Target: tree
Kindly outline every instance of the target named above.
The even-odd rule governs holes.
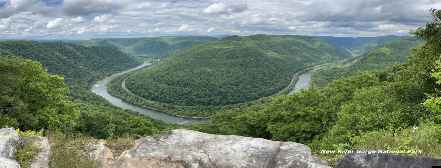
[[[62,77],[48,74],[41,64],[30,60],[9,56],[1,56],[0,59],[0,106],[3,110],[0,111],[0,117],[8,118],[9,123],[13,123],[21,129],[25,130],[30,129],[45,129],[49,128],[54,129],[72,129],[75,125],[74,119],[78,116],[78,112],[74,104],[67,95],[69,91],[68,87],[65,85]],[[3,122],[0,126],[7,126]]]

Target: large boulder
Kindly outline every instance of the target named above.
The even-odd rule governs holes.
[[[441,166],[441,160],[437,160],[428,158],[420,158],[404,156],[400,156],[388,154],[384,154],[378,153],[374,154],[360,153],[347,154],[342,160],[340,160],[337,165],[337,168],[431,168],[434,166]]]
[[[328,168],[327,163],[313,156],[309,148],[302,144],[291,142],[281,142],[262,139],[228,135],[214,135],[188,130],[179,129],[158,136],[142,138],[136,141],[136,145],[130,150],[126,151],[114,162],[113,167],[138,168],[159,168],[163,167],[176,168],[274,168]]]
[[[20,167],[16,160],[15,159],[15,155],[17,148],[18,145],[20,141],[20,137],[19,136],[15,130],[11,128],[2,128],[4,129],[0,129],[0,168],[18,168]]]

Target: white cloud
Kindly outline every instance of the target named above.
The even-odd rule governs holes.
[[[192,31],[192,29],[188,24],[184,24],[182,25],[178,28],[178,32],[187,32]]]
[[[47,5],[41,0],[8,0],[12,2],[0,7],[0,38],[5,35],[22,36],[28,35],[43,36],[50,35],[54,36],[70,34],[74,35],[79,34],[94,36],[108,33],[113,35],[118,34],[127,35],[152,36],[182,34],[208,35],[213,34],[239,34],[243,35],[256,33],[271,34],[331,35],[379,35],[402,34],[425,24],[431,17],[428,10],[432,8],[441,8],[441,2],[437,0],[395,0],[391,1],[373,0],[307,0],[263,0],[258,2],[246,0],[99,0],[64,0],[62,4],[56,5]]]
[[[207,29],[207,32],[210,33],[216,30],[214,27],[209,27],[211,28]]]
[[[111,17],[111,16],[106,14],[104,15],[95,16],[93,20],[96,22],[100,23],[108,21]]]
[[[242,3],[243,4],[230,4],[228,5],[224,3],[220,2],[216,3],[214,3],[209,6],[203,10],[204,13],[211,14],[226,14],[239,13],[244,11],[247,9],[247,5]]]
[[[64,19],[62,18],[57,18],[53,20],[52,20],[47,23],[46,28],[51,29],[60,27],[62,24]]]
[[[204,13],[210,14],[223,13],[227,11],[227,6],[223,3],[215,3],[209,6],[205,9],[204,8]]]
[[[79,23],[77,22],[84,22],[85,21],[83,17],[79,16],[78,17],[72,18],[71,21]]]

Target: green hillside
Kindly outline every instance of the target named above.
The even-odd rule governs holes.
[[[229,110],[212,116],[210,122],[194,127],[209,133],[242,135],[284,141],[292,141],[308,144],[317,155],[333,163],[344,156],[345,152],[323,153],[323,150],[336,151],[369,151],[374,150],[403,151],[396,155],[441,158],[441,99],[440,95],[441,81],[441,44],[439,37],[441,30],[441,11],[433,10],[435,19],[424,27],[417,30],[415,34],[426,42],[420,46],[416,47],[410,55],[402,55],[398,58],[390,57],[392,51],[402,54],[408,53],[410,45],[404,45],[408,41],[389,44],[389,47],[377,49],[360,61],[365,64],[371,61],[378,63],[389,61],[400,61],[407,56],[406,62],[396,66],[373,72],[360,72],[334,81],[323,87],[314,87],[291,96],[285,95],[275,96],[268,102],[242,108]],[[415,40],[410,40],[411,44],[416,45]],[[382,57],[372,56],[374,52]]]
[[[290,36],[275,36],[257,35],[246,37],[231,36],[219,41],[197,46],[173,56],[163,61],[151,68],[140,71],[129,76],[125,83],[129,90],[147,99],[159,102],[185,106],[218,106],[245,102],[274,94],[287,86],[295,72],[313,64],[346,58],[349,54],[336,48],[329,44],[312,37]]]
[[[89,90],[90,85],[106,76],[135,66],[140,64],[114,47],[86,47],[79,45],[57,42],[11,41],[2,41],[0,45],[0,82],[1,95],[0,100],[0,127],[8,126],[28,130],[37,130],[44,129],[59,130],[67,134],[78,133],[99,138],[109,138],[126,135],[150,135],[166,127],[166,125],[157,122],[143,116],[119,109],[112,106]],[[63,84],[65,80],[68,85]]]
[[[336,46],[346,50],[350,52],[355,56],[359,56],[377,47],[394,40],[398,40],[402,38],[403,37],[395,36],[390,36],[368,37],[339,37],[325,36],[320,37],[320,38]]]
[[[41,62],[46,67],[50,73],[57,74],[62,74],[65,78],[66,82],[70,84],[81,82],[82,84],[89,85],[94,81],[98,80],[110,74],[121,71],[140,64],[132,58],[120,51],[116,48],[107,46],[93,47],[87,47],[68,43],[58,42],[46,42],[24,41],[4,41],[0,43],[0,54],[7,54],[19,56]]]
[[[366,71],[380,71],[392,65],[397,64],[403,63],[407,60],[407,56],[411,53],[412,49],[413,48],[422,43],[422,41],[412,37],[401,37],[386,42],[382,45],[376,47],[367,52],[363,55],[345,60],[343,63],[336,64],[320,70],[313,75],[314,83],[320,86],[322,86],[330,82],[339,78],[345,77],[359,72]]]
[[[198,44],[202,44],[207,42],[217,40],[217,39],[212,37],[196,36],[191,36],[175,37],[169,36],[171,37],[163,37],[141,38],[125,38],[103,39],[97,39],[86,41],[82,41],[81,43],[86,45],[99,46],[112,46],[116,47],[130,55],[149,58],[162,58],[174,53],[180,50],[189,48],[193,46]]]

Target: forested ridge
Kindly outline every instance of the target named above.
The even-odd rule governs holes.
[[[116,47],[122,51],[134,56],[146,58],[153,58],[157,59],[164,58],[181,50],[185,49],[190,48],[195,45],[201,44],[217,40],[217,38],[212,37],[194,36],[173,37],[171,36],[169,37],[162,37],[140,38],[123,38],[101,39],[96,39],[85,41],[81,41],[78,43],[88,46],[111,46]]]
[[[413,48],[418,47],[416,46],[420,45],[424,42],[414,37],[396,37],[389,40],[382,41],[381,43],[377,44],[365,53],[359,56],[347,59],[343,62],[335,64],[332,64],[320,70],[313,75],[314,80],[314,84],[322,86],[334,80],[354,74],[365,71],[382,71],[387,68],[393,65],[398,64],[404,63],[407,59],[407,58],[411,53]]]
[[[312,88],[291,96],[284,95],[275,97],[267,103],[227,111],[223,113],[217,113],[208,124],[200,125],[194,128],[212,133],[243,135],[285,141],[292,141],[309,144],[318,155],[334,163],[342,154],[328,154],[319,152],[323,150],[375,150],[406,151],[400,155],[424,156],[441,158],[441,105],[439,95],[440,84],[441,44],[439,40],[441,36],[441,11],[433,10],[434,20],[416,31],[415,35],[425,41],[424,45],[416,47],[404,64],[394,66],[383,71],[358,73],[336,80],[321,88]]]
[[[2,41],[0,44],[0,54],[4,55],[6,54],[19,56],[41,62],[49,71],[50,73],[59,74],[63,74],[67,83],[73,84],[75,82],[83,82],[88,85],[97,80],[106,76],[140,64],[140,63],[136,61],[114,47],[107,46],[95,47],[86,47],[79,45],[71,44],[63,42],[47,42],[25,41]]]
[[[110,138],[125,135],[148,135],[164,129],[165,125],[139,115],[113,107],[104,100],[90,92],[89,88],[92,83],[108,75],[139,65],[133,58],[113,47],[89,47],[61,42],[10,41],[2,41],[0,45],[1,77],[2,81],[1,87],[2,93],[0,101],[0,107],[7,110],[0,111],[1,118],[0,127],[9,126],[25,130],[38,130],[43,129],[60,130],[68,134],[73,133],[79,133],[100,138]]]
[[[287,86],[293,74],[307,66],[348,57],[348,53],[316,38],[297,36],[278,36],[256,35],[247,37],[231,36],[218,41],[196,46],[172,56],[149,69],[143,70],[130,75],[126,81],[127,88],[138,95],[150,100],[182,106],[219,106],[246,102],[274,94]]]

